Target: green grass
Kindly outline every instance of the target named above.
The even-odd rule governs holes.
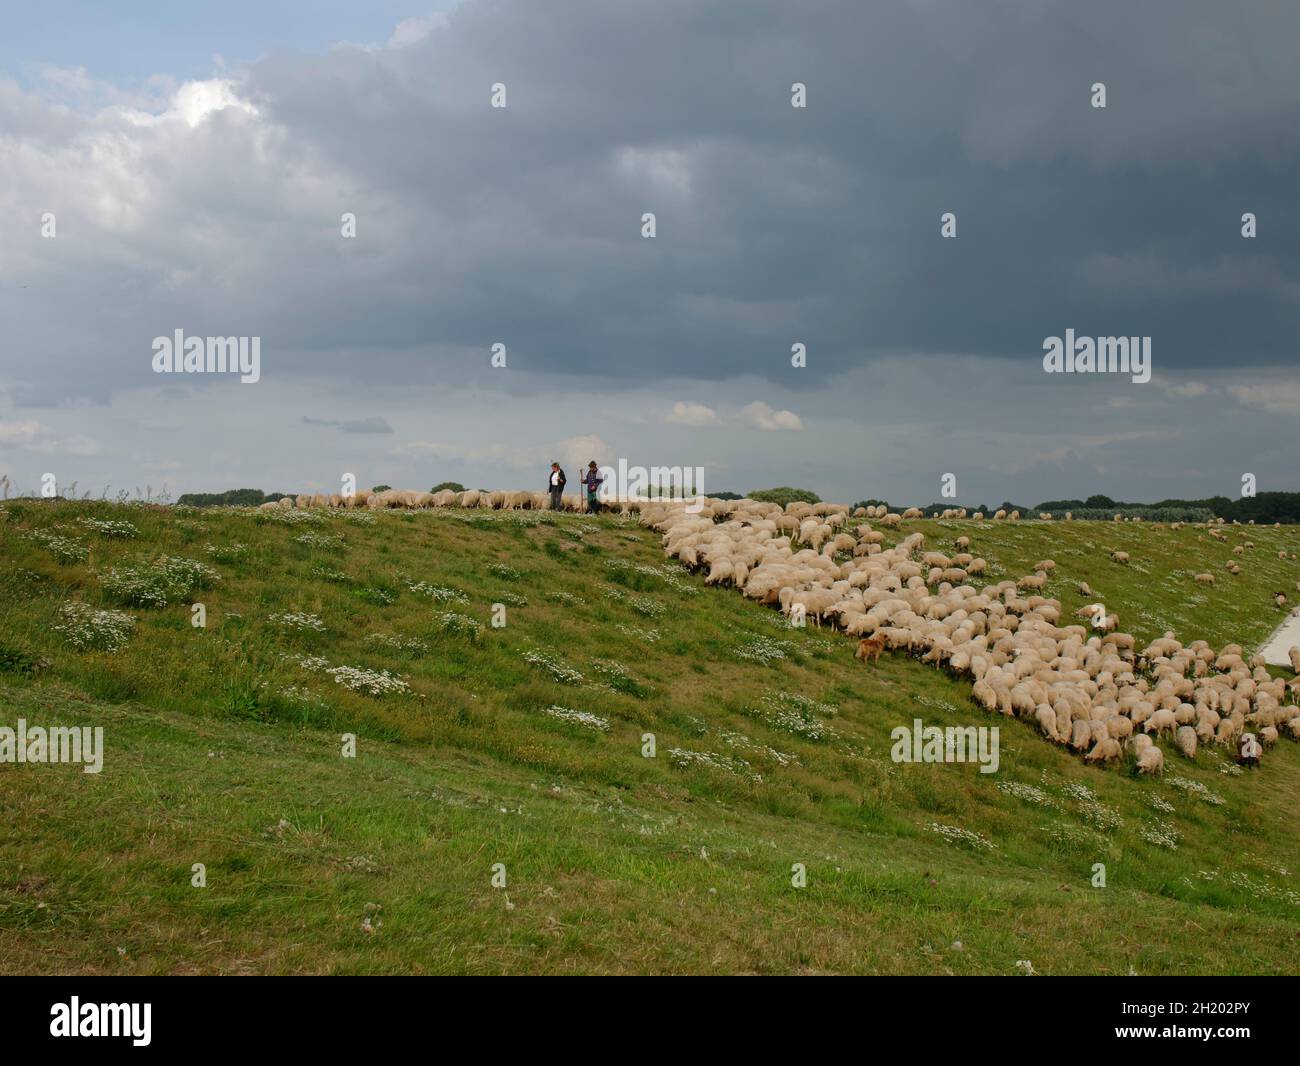
[[[500,512],[325,514],[293,526],[251,512],[10,501],[0,525],[0,724],[104,725],[107,755],[99,776],[69,766],[0,766],[0,969],[9,972],[475,972],[1013,973],[1024,958],[1040,973],[1295,972],[1300,929],[1294,813],[1300,796],[1300,746],[1282,741],[1258,773],[1232,774],[1220,753],[1203,751],[1194,765],[1168,752],[1165,780],[1134,779],[1125,767],[1098,770],[1045,743],[1028,723],[987,717],[970,702],[968,683],[899,656],[861,667],[847,639],[829,630],[790,630],[778,615],[664,561],[656,536],[630,519]],[[1108,523],[990,523],[908,522],[940,550],[965,532],[996,578],[1020,576],[1044,556],[1059,564],[1047,591],[1069,610],[1100,598],[1142,642],[1172,627],[1184,638],[1257,645],[1281,619],[1270,593],[1296,585],[1300,531],[1230,526],[1226,546],[1197,530]],[[894,765],[889,730],[918,716],[930,724],[1001,725],[1001,771],[981,776],[973,765]],[[119,651],[76,650],[53,628],[72,599],[131,615],[136,627]],[[166,607],[123,605],[138,594],[102,577],[163,556],[206,562],[220,580],[182,590],[183,565],[165,570]],[[391,673],[409,688],[377,697],[339,685],[320,663]],[[771,710],[803,701],[821,739],[783,728]],[[131,521],[139,536],[122,539],[77,522],[82,517]],[[608,727],[594,730],[547,714],[555,706],[598,716]],[[931,824],[968,829],[993,847],[947,842]],[[315,615],[324,633],[271,621],[282,614]],[[1223,570],[1234,544],[1250,539],[1238,579]],[[62,563],[33,531],[81,542],[85,556],[56,541]],[[1176,851],[1148,840],[1160,823],[1176,833]],[[341,757],[341,733],[357,734],[357,758]],[[1177,782],[1199,782],[1223,803],[1202,800]],[[206,864],[207,888],[191,888],[192,864]],[[791,887],[792,863],[806,865],[807,888]],[[1091,887],[1093,864],[1106,864],[1107,888]],[[505,864],[507,886],[491,886],[493,864]],[[643,734],[654,733],[657,757],[642,757]],[[207,627],[192,626],[192,603],[203,603]],[[1217,574],[1214,589],[1192,582],[1202,569]],[[1108,561],[1112,548],[1130,552],[1129,567]],[[505,627],[493,627],[494,604],[504,604]],[[1084,578],[1099,595],[1078,596]]]

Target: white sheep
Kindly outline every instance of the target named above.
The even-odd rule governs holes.
[[[1148,734],[1166,731],[1173,732],[1178,724],[1174,712],[1166,708],[1161,708],[1153,713],[1149,719],[1144,723],[1143,728]]]
[[[1162,774],[1164,770],[1164,760],[1163,751],[1158,747],[1153,745],[1140,752],[1137,759],[1136,768],[1139,773],[1148,774]]]
[[[1085,761],[1092,762],[1106,762],[1119,759],[1122,753],[1119,742],[1109,737],[1105,737],[1097,740],[1093,748],[1085,757]]]

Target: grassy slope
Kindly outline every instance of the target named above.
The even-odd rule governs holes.
[[[843,636],[785,629],[776,615],[664,564],[655,535],[619,518],[433,512],[289,527],[232,511],[185,513],[97,504],[9,504],[0,532],[0,721],[104,725],[108,752],[98,777],[70,767],[0,767],[0,970],[55,972],[1013,972],[1022,958],[1043,973],[1294,972],[1300,917],[1294,885],[1300,746],[1284,741],[1257,774],[1231,775],[1214,752],[1191,764],[1171,755],[1165,781],[1135,780],[1122,768],[1098,771],[1045,744],[1026,723],[1002,720],[1002,770],[983,776],[970,765],[893,765],[888,731],[907,722],[990,724],[968,699],[969,685],[899,657],[862,668]],[[967,531],[1000,578],[1050,555],[1060,568],[1048,591],[1073,609],[1084,577],[1141,640],[1173,625],[1181,636],[1258,643],[1280,619],[1268,593],[1294,584],[1300,568],[1276,550],[1300,550],[1300,530],[1231,530],[1229,545],[1141,525],[914,523],[936,547]],[[192,628],[188,604],[134,611],[138,631],[120,652],[73,652],[50,627],[65,597],[102,602],[97,574],[125,558],[160,552],[214,561],[222,582],[193,596],[207,605],[208,628]],[[283,658],[285,652],[396,672],[411,684],[410,694],[364,697]],[[775,693],[801,694],[836,708],[825,740],[796,737],[758,714]],[[86,564],[60,565],[22,533],[41,527],[83,540],[92,550]],[[103,540],[75,523],[79,515],[130,519],[142,532],[136,541]],[[740,773],[673,765],[673,747],[746,759]],[[326,621],[327,633],[292,635],[267,621],[277,611],[312,611]],[[556,721],[541,712],[555,704],[607,717],[607,734]],[[523,658],[532,649],[583,673],[582,683],[565,685]],[[991,851],[947,842],[928,826],[961,826],[991,841]],[[485,623],[477,640],[440,627],[448,609]],[[375,633],[419,638],[428,650],[397,653],[364,638]],[[467,604],[440,604],[409,587],[417,582],[460,590]],[[1232,543],[1253,539],[1240,579],[1222,571]],[[1157,821],[1177,832],[1176,851],[1143,838]],[[505,629],[489,628],[490,603],[514,598]],[[785,653],[765,665],[736,655],[756,643]],[[1197,781],[1227,802],[1216,806],[1175,786]],[[340,758],[338,733],[360,735],[358,758]],[[336,547],[298,543],[306,530],[343,539]],[[191,863],[207,864],[208,888],[190,888]],[[31,678],[15,651],[52,662]],[[807,864],[808,887],[790,887],[793,862]],[[1108,888],[1090,887],[1093,863],[1107,864]],[[658,758],[641,757],[642,733],[656,733]],[[508,887],[490,887],[491,864],[505,863]],[[1221,575],[1214,590],[1192,583],[1203,568]],[[1108,562],[1112,547],[1131,552],[1129,568]],[[1035,785],[1020,798],[998,785]]]

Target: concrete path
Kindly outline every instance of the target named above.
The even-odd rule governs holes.
[[[1286,619],[1260,649],[1268,664],[1289,667],[1290,663],[1287,652],[1292,647],[1300,647],[1300,608]]]

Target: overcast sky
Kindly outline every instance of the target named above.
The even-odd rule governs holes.
[[[1127,500],[1239,494],[1243,472],[1255,473],[1260,489],[1297,490],[1300,306],[1300,9],[1293,2],[864,0],[560,0],[182,5],[134,1],[105,16],[89,3],[45,2],[8,13],[0,51],[0,471],[28,490],[47,472],[85,488],[336,490],[343,475],[419,489],[447,479],[477,486],[542,488],[549,461],[704,466],[706,490],[802,485],[834,500],[938,501],[945,472],[966,504],[1106,494]],[[1043,340],[1066,333],[1151,337],[1152,377],[1045,374]],[[184,334],[261,338],[261,378],[153,372],[153,338]],[[791,107],[792,83],[806,84],[806,108]],[[943,213],[956,215],[956,238],[940,235]],[[807,366],[791,366],[791,345],[806,345]],[[1257,237],[1242,238],[1245,213],[1257,216]],[[506,367],[491,366],[493,344],[506,345]],[[491,107],[493,84],[505,85],[505,108]],[[642,237],[643,213],[656,215],[655,237]],[[344,213],[356,216],[356,238],[342,236]]]

